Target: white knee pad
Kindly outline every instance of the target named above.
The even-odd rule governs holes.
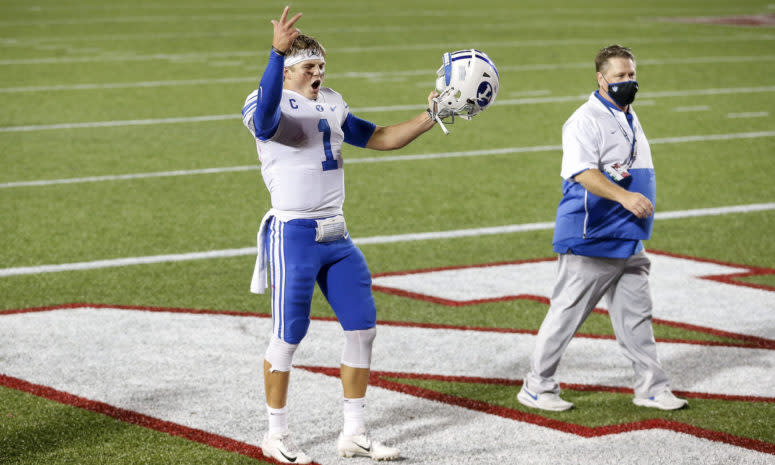
[[[293,356],[298,344],[290,344],[273,335],[268,346],[266,351],[265,360],[271,365],[270,372],[274,372],[278,371],[283,372],[289,372],[291,368],[291,364]]]
[[[370,364],[373,342],[376,335],[376,326],[365,330],[344,331],[345,335],[345,341],[341,364],[355,368],[370,368]]]

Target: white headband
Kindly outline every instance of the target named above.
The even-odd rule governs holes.
[[[284,62],[284,67],[289,67],[294,65],[303,61],[314,60],[322,60],[325,64],[325,59],[323,55],[309,49],[305,49],[294,55],[290,56],[286,56]]]

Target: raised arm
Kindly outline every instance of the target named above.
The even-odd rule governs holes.
[[[301,13],[296,14],[292,19],[287,19],[289,7],[286,7],[279,20],[272,20],[274,31],[273,35],[272,48],[267,66],[261,78],[257,93],[248,98],[243,109],[243,117],[253,111],[252,120],[254,135],[261,140],[267,140],[273,136],[279,124],[281,113],[279,105],[282,97],[284,62],[284,55],[299,34],[299,30],[293,24],[301,17]]]

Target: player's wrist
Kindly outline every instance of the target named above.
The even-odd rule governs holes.
[[[426,114],[428,117],[431,123],[435,124],[436,122],[436,118],[434,114],[430,108],[426,108]]]
[[[271,47],[271,51],[281,56],[286,56],[287,50],[286,51],[282,51],[277,48],[273,45]]]

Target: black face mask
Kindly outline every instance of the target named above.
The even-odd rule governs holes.
[[[627,81],[613,83],[608,83],[608,94],[615,103],[622,108],[632,103],[639,88],[637,81],[633,80]]]

